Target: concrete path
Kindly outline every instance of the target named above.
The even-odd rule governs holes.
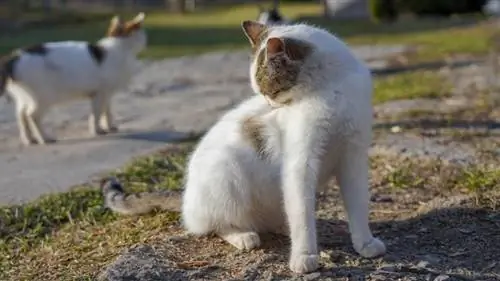
[[[196,57],[189,57],[146,63],[145,68],[133,81],[129,91],[117,94],[114,99],[113,107],[120,130],[119,134],[96,138],[87,137],[87,118],[90,106],[88,101],[77,102],[54,108],[44,121],[47,130],[62,140],[55,144],[46,146],[21,147],[17,138],[18,134],[14,113],[14,104],[6,104],[3,97],[0,104],[0,205],[18,203],[34,199],[45,193],[65,191],[72,186],[87,182],[94,176],[121,166],[133,157],[149,153],[163,147],[169,142],[185,137],[187,133],[204,131],[210,127],[221,114],[252,94],[248,80],[248,52],[237,52],[233,53],[211,53]],[[370,60],[376,57],[402,51],[402,47],[362,47],[355,50],[361,58]]]

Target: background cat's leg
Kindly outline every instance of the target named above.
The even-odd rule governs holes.
[[[101,127],[100,124],[100,118],[104,109],[104,107],[103,96],[98,93],[94,93],[91,97],[91,113],[89,116],[89,128],[90,134],[94,135],[95,136],[102,135],[106,133]]]
[[[360,147],[356,147],[353,145],[348,145],[341,156],[340,161],[339,169],[337,173],[337,177],[349,223],[349,228],[353,245],[356,251],[363,257],[374,257],[384,254],[386,250],[384,243],[380,240],[373,237],[369,225],[369,183],[368,179],[369,171],[369,163],[367,149]]]
[[[51,143],[55,142],[55,139],[53,138],[48,137],[42,128],[41,123],[44,113],[44,111],[40,109],[40,106],[36,105],[29,108],[28,108],[26,117],[29,125],[32,136],[37,142],[37,143],[42,145],[44,144]]]
[[[27,119],[26,112],[26,108],[24,104],[21,104],[21,101],[16,101],[16,116],[18,125],[20,141],[25,145],[30,145],[34,143],[35,143],[31,133]]]
[[[220,237],[232,245],[241,250],[249,250],[260,246],[260,238],[257,232],[249,231],[241,231],[234,229],[230,229],[232,230],[227,230],[221,231],[217,233]]]
[[[114,124],[114,122],[111,110],[111,96],[106,96],[106,98],[103,98],[103,110],[102,114],[100,118],[101,127],[105,130],[109,132],[116,132],[118,131],[118,127]]]

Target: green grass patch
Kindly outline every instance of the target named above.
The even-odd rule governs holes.
[[[375,104],[394,100],[423,98],[439,98],[447,96],[450,94],[451,86],[446,80],[446,79],[432,72],[426,71],[414,71],[416,72],[411,72],[393,75],[387,77],[375,79],[374,86],[374,94],[373,101]]]
[[[368,21],[330,21],[321,18],[322,10],[321,5],[312,3],[287,3],[282,6],[283,13],[291,18],[321,26],[336,34],[351,44],[411,44],[420,46],[417,56],[419,60],[426,60],[440,58],[446,55],[458,53],[483,54],[488,50],[488,39],[491,31],[483,25],[473,24],[481,18],[471,16],[442,20],[422,20],[404,19],[392,25],[375,24]],[[216,9],[184,15],[166,14],[162,12],[148,12],[146,23],[149,37],[149,46],[141,56],[151,58],[158,58],[197,54],[214,50],[248,48],[248,43],[241,30],[240,25],[241,21],[247,19],[256,19],[258,9],[253,5],[236,5],[229,7]],[[0,38],[0,53],[4,53],[21,46],[47,41],[70,40],[84,40],[95,41],[105,33],[109,19],[103,20],[102,17],[89,20],[82,24],[34,28]]]
[[[0,280],[93,280],[104,267],[126,249],[139,243],[158,243],[179,219],[179,213],[163,212],[140,216],[121,216],[114,214],[103,208],[103,201],[99,190],[88,186],[75,189],[69,192],[49,195],[27,204],[0,208]],[[371,184],[388,186],[395,190],[424,188],[441,192],[463,189],[478,195],[479,200],[488,200],[488,196],[481,196],[481,194],[500,187],[500,172],[498,168],[481,166],[463,167],[444,164],[438,161],[392,161],[382,157],[377,157],[371,160],[374,182]],[[176,148],[171,148],[151,156],[136,159],[112,173],[121,179],[127,190],[140,191],[151,189],[177,189],[181,188],[187,156],[193,147],[193,142]],[[497,206],[498,202],[492,202],[490,206]]]
[[[95,272],[91,270],[104,263],[128,246],[144,241],[153,237],[152,233],[166,228],[170,223],[178,220],[178,213],[163,213],[156,216],[145,216],[138,218],[121,218],[105,209],[100,190],[89,186],[75,188],[69,192],[46,195],[37,200],[27,204],[0,208],[0,280],[74,280],[78,276],[85,276],[85,272]],[[181,188],[186,158],[192,147],[191,143],[150,156],[136,159],[129,164],[112,173],[120,179],[128,191],[142,191],[154,189],[176,190]],[[88,259],[92,260],[91,264],[80,267]],[[64,266],[70,266],[72,270],[66,270]]]

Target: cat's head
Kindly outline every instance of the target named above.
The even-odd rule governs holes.
[[[309,58],[314,50],[314,46],[310,43],[286,34],[282,36],[278,35],[273,35],[272,29],[277,27],[268,26],[255,21],[244,21],[242,24],[243,31],[249,40],[252,47],[252,60],[250,70],[250,76],[252,87],[255,92],[263,95],[271,106],[278,107],[289,104],[295,99],[299,98],[298,91],[294,91],[294,87],[300,84],[304,68]]]
[[[145,18],[145,13],[140,13],[135,17],[129,21],[123,22],[119,16],[114,16],[112,19],[108,28],[107,35],[109,37],[118,38],[122,40],[125,40],[132,50],[137,53],[143,50],[146,46],[147,42],[147,38],[146,33],[143,27],[143,23]]]

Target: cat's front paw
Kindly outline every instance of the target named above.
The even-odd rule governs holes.
[[[386,252],[386,247],[384,243],[379,239],[374,237],[368,242],[362,244],[354,245],[355,250],[359,253],[362,257],[369,258],[380,256],[385,254]]]
[[[289,266],[292,271],[296,273],[307,273],[312,272],[318,269],[319,265],[319,259],[318,255],[303,254],[299,254],[295,255],[292,254],[290,261]]]

